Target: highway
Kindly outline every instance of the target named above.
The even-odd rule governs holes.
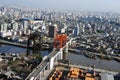
[[[49,63],[51,58],[55,56],[60,50],[60,49],[53,48],[53,50],[47,57],[47,58],[40,63],[28,76],[25,80],[31,80],[29,79],[33,77],[36,78],[39,74]],[[64,49],[66,45],[65,44],[62,48]]]
[[[48,63],[49,65],[49,61],[51,57],[55,56],[58,51],[57,49],[53,49],[53,51],[48,55],[47,59],[43,61],[31,72],[25,80],[28,80],[32,77],[37,77],[37,76],[47,65]]]

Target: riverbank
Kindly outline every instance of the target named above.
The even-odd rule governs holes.
[[[103,69],[111,71],[115,71],[120,72],[120,63],[113,60],[105,60],[97,58],[98,59],[93,59],[86,57],[83,55],[79,55],[71,53],[69,53],[67,57],[67,60],[69,60],[71,64],[79,65],[86,66],[91,66],[95,65],[96,68]]]

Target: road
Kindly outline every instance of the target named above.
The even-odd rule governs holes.
[[[98,72],[105,72],[115,75],[119,73],[120,72],[111,71],[103,69],[94,68],[95,71]],[[80,65],[69,64],[70,67],[74,67],[84,69],[88,70],[90,68],[88,66],[84,66]],[[68,66],[68,64],[60,63],[60,65],[64,66]],[[56,65],[57,65],[57,64],[56,63]]]
[[[47,65],[48,63],[49,65],[49,59],[54,56],[55,56],[58,51],[57,49],[53,49],[53,51],[48,55],[47,59],[41,62],[29,75],[25,80],[28,80],[32,77],[37,77],[37,76]]]

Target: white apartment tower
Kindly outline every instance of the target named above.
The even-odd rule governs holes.
[[[15,21],[12,25],[13,30],[16,31],[18,30],[18,23],[16,22]]]
[[[28,26],[28,21],[24,21],[23,24],[23,30],[26,30]]]
[[[7,23],[4,23],[0,24],[0,30],[1,32],[4,31],[6,32],[7,30]]]

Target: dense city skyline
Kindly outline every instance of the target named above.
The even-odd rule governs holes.
[[[71,10],[77,10],[92,11],[97,11],[112,12],[119,12],[120,14],[120,5],[119,7],[120,0],[68,0],[70,1],[66,0],[0,0],[0,5],[15,6],[21,7],[36,8],[49,8],[56,9]]]

